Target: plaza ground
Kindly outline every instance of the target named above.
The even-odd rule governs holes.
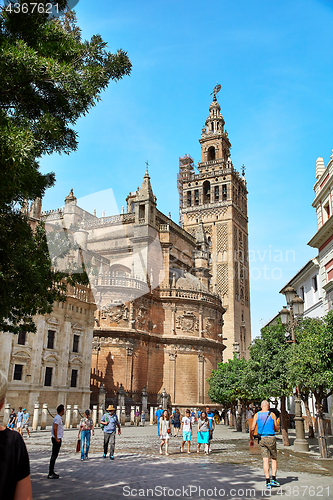
[[[170,456],[160,456],[156,426],[135,427],[129,426],[122,427],[122,435],[116,437],[115,460],[103,459],[103,433],[98,427],[90,445],[89,460],[81,462],[79,453],[75,453],[77,430],[73,429],[65,431],[63,443],[56,465],[56,470],[60,475],[60,480],[48,480],[47,475],[51,449],[50,430],[33,432],[30,438],[25,438],[29,452],[31,464],[31,474],[34,499],[56,499],[70,494],[70,500],[142,498],[228,498],[232,499],[251,498],[261,499],[271,495],[277,498],[301,498],[306,500],[319,497],[328,499],[333,497],[333,459],[323,460],[319,458],[316,441],[311,442],[311,450],[309,454],[293,452],[293,447],[282,447],[281,436],[278,436],[278,477],[282,488],[276,488],[270,492],[265,490],[261,456],[258,448],[250,449],[248,436],[220,424],[215,431],[212,446],[212,455],[196,454],[197,431],[193,433],[191,455],[180,452],[181,438],[170,438]],[[291,430],[290,437],[292,443],[295,436]]]

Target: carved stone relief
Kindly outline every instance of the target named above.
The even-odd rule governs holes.
[[[198,330],[199,325],[198,324],[198,319],[195,314],[189,311],[188,312],[184,312],[184,314],[182,315],[177,316],[176,321],[176,328],[181,330],[185,332],[192,333]]]

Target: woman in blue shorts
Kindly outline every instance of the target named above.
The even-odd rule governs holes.
[[[204,444],[205,448],[205,452],[208,456],[209,452],[209,440],[210,428],[208,419],[207,415],[205,411],[202,411],[200,417],[198,421],[198,444],[197,453],[199,453],[201,444]]]

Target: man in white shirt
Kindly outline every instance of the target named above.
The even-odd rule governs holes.
[[[61,445],[63,437],[63,433],[64,431],[62,417],[64,414],[64,405],[60,404],[57,408],[57,415],[54,417],[52,427],[52,453],[50,461],[48,479],[58,479],[59,475],[54,472],[54,467]]]

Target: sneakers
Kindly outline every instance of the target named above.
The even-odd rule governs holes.
[[[81,458],[81,461],[84,461],[84,458]]]
[[[48,477],[48,479],[58,479],[59,477],[59,475],[55,473],[51,474],[49,474]]]
[[[106,454],[103,454],[103,458],[106,458]]]
[[[271,487],[271,483],[266,483],[266,488],[267,490],[271,490],[272,486]]]
[[[275,480],[271,480],[271,486],[276,487],[280,487],[280,483],[279,482]]]
[[[112,454],[110,457],[110,460],[114,460],[114,456]]]

